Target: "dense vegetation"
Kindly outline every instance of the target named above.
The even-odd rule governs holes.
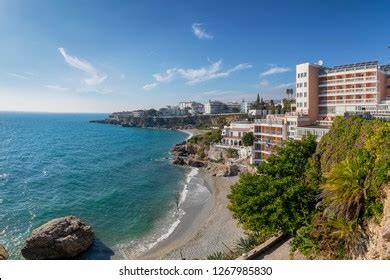
[[[346,118],[340,117],[335,120],[329,133],[323,137],[317,146],[312,137],[307,137],[300,141],[287,141],[284,146],[278,149],[277,154],[270,157],[268,162],[261,165],[258,170],[258,174],[243,174],[238,183],[233,187],[230,197],[230,208],[234,216],[248,232],[267,232],[271,234],[283,233],[293,236],[293,250],[299,250],[309,258],[357,258],[366,252],[370,236],[367,227],[369,222],[379,221],[383,210],[383,186],[387,183],[390,164],[390,122],[352,117]]]
[[[207,151],[209,150],[210,144],[215,143],[219,143],[221,140],[221,130],[215,129],[214,129],[203,134],[202,134],[191,137],[188,141],[189,145],[188,143],[187,149],[196,151],[196,154],[199,158],[204,159],[207,157]]]
[[[306,187],[304,177],[305,165],[307,165],[308,159],[314,154],[316,145],[315,139],[312,135],[300,141],[289,140],[282,148],[278,148],[278,153],[270,157],[269,161],[259,166],[258,174],[252,174],[248,173],[241,175],[239,182],[233,186],[229,197],[230,203],[229,207],[235,217],[245,230],[252,232],[267,232],[271,234],[275,234],[281,232],[293,234],[301,227],[311,220],[316,201],[315,199],[319,188],[313,189]]]
[[[247,147],[249,146],[253,146],[254,140],[254,136],[253,132],[247,132],[249,133],[244,133],[244,135],[242,137],[242,141],[243,145]]]

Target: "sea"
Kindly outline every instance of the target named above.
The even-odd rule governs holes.
[[[0,112],[0,241],[9,251],[11,259],[23,259],[20,251],[32,230],[52,219],[69,215],[74,215],[91,225],[95,233],[96,241],[90,250],[78,258],[90,259],[134,258],[168,237],[177,226],[185,213],[179,206],[185,201],[192,181],[199,183],[198,170],[173,165],[170,151],[174,145],[186,139],[188,135],[180,131],[125,127],[95,123],[89,121],[108,117],[104,114],[69,114]]]

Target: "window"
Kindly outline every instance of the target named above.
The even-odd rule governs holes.
[[[307,82],[304,82],[304,87],[307,87]]]
[[[306,109],[307,105],[307,102],[304,102],[304,106]]]
[[[305,73],[304,71],[303,76],[306,77],[307,75],[306,71]]]
[[[298,78],[300,78],[300,73],[298,73]]]
[[[304,92],[304,97],[307,97],[307,92]]]

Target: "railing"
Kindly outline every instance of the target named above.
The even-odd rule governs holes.
[[[370,93],[378,91],[376,87],[363,87],[361,88],[342,89],[330,89],[323,91],[320,92],[319,95],[331,95],[341,93],[341,94],[348,93]]]
[[[369,103],[375,103],[376,101],[376,99],[344,99],[342,100],[332,100],[320,101],[319,103],[320,105],[335,104],[343,104],[348,103],[352,104]]]
[[[264,124],[270,124],[268,125],[277,124],[283,124],[283,120],[271,119],[257,119],[256,118],[255,123]]]
[[[377,70],[378,68],[378,66],[376,65],[372,65],[368,66],[361,66],[357,67],[341,68],[337,69],[325,70],[326,72],[322,74],[318,75],[321,77],[324,77],[329,74],[338,73],[348,71],[366,70],[370,69]]]
[[[337,79],[333,80],[321,81],[319,84],[319,86],[325,86],[330,84],[347,83],[354,82],[371,81],[375,81],[377,80],[377,76],[370,76],[366,77],[359,77],[351,78]]]
[[[295,136],[297,137],[301,137],[305,135],[310,134],[314,135],[318,137],[321,137],[324,136],[327,132],[328,134],[329,128],[316,128],[312,127],[308,128],[302,127],[298,127]]]

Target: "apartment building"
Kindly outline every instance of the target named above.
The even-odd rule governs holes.
[[[286,139],[300,139],[304,134],[310,133],[321,136],[319,132],[312,133],[313,128],[319,129],[319,127],[311,127],[311,129],[306,131],[299,131],[297,127],[304,127],[308,129],[312,123],[308,116],[306,116],[293,112],[291,113],[276,115],[268,115],[263,119],[255,119],[254,126],[254,134],[255,138],[254,145],[253,157],[252,161],[255,163],[259,163],[262,161],[267,160],[270,155],[274,152],[276,146],[281,145]],[[320,128],[327,131],[328,127]]]
[[[245,133],[253,132],[254,127],[254,123],[246,121],[239,121],[235,122],[232,122],[229,126],[225,126],[222,130],[222,136],[221,143],[227,146],[236,147],[242,146],[242,138]]]
[[[274,151],[276,146],[288,139],[300,139],[307,134],[316,135],[318,140],[328,132],[331,125],[336,116],[341,116],[346,114],[367,113],[377,117],[390,119],[390,65],[381,65],[376,61],[336,66],[331,68],[318,64],[303,63],[296,66],[296,108],[295,112],[282,115],[269,115],[264,119],[255,120],[254,129],[255,140],[253,156],[253,162],[258,163],[267,159]]]
[[[193,101],[186,101],[182,102],[179,102],[179,108],[182,110],[187,110],[190,114],[194,115],[196,114],[200,114],[204,113],[204,105],[201,103],[200,103]]]
[[[225,104],[219,101],[213,101],[209,100],[209,102],[205,104],[204,105],[205,114],[218,114],[223,113],[227,110],[225,109],[226,105]]]
[[[296,66],[296,96],[297,112],[308,116],[314,122],[328,124],[332,122],[336,116],[347,113],[366,112],[377,114],[381,111],[385,112],[389,110],[390,90],[390,65],[381,65],[376,61],[366,62],[328,67],[317,64],[304,63]]]
[[[232,113],[240,113],[241,109],[241,104],[235,101],[231,101],[233,102],[227,102],[226,105],[227,112]]]

